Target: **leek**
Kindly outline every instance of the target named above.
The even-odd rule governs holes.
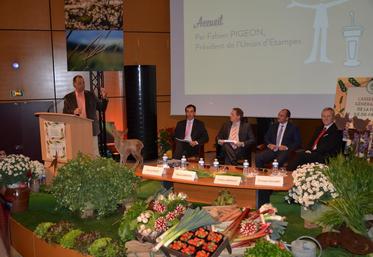
[[[180,221],[164,233],[157,239],[158,243],[153,249],[153,251],[157,251],[163,246],[167,247],[170,244],[180,236],[185,233],[200,227],[211,225],[218,222],[212,218],[205,210],[198,208],[196,209],[187,209]]]

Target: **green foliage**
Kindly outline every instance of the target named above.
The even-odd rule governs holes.
[[[338,194],[337,198],[330,201],[326,204],[331,208],[318,220],[321,224],[337,228],[343,224],[345,224],[355,232],[365,235],[368,233],[363,220],[364,215],[373,213],[373,166],[365,160],[352,156],[346,159],[342,154],[336,157],[331,159],[329,163],[329,169],[325,170],[325,174],[334,186]]]
[[[55,225],[55,223],[49,222],[44,222],[42,223],[41,223],[35,228],[34,233],[35,233],[37,237],[42,238],[44,238],[45,234],[47,233],[49,228],[54,225]]]
[[[63,236],[60,241],[61,246],[65,248],[73,249],[75,245],[75,241],[77,237],[81,235],[83,233],[82,231],[78,229],[75,229],[70,231]]]
[[[126,256],[124,247],[119,246],[116,242],[113,242],[111,238],[105,237],[104,238],[100,238],[94,241],[88,249],[88,253],[93,256],[96,257],[122,257]]]
[[[86,232],[81,234],[76,238],[75,243],[75,249],[84,254],[88,254],[88,249],[91,245],[96,239],[100,238],[100,234],[97,232]]]
[[[134,196],[140,179],[134,175],[134,171],[118,163],[111,159],[103,158],[92,159],[85,155],[79,154],[77,158],[68,162],[67,164],[60,168],[58,174],[53,181],[52,192],[59,206],[68,208],[71,211],[79,211],[81,214],[84,210],[93,209],[97,212],[98,217],[104,216],[113,212],[117,209],[117,205],[121,203],[127,198]]]
[[[158,135],[159,153],[160,157],[161,156],[169,150],[171,150],[173,141],[173,132],[174,134],[173,128],[167,128],[163,129],[160,129]]]
[[[49,243],[54,243],[59,244],[62,237],[71,230],[73,229],[73,225],[69,222],[65,221],[61,221],[57,223],[49,227],[49,228],[42,238],[48,242]]]
[[[231,205],[235,203],[235,199],[228,190],[222,190],[221,192],[220,190],[218,197],[216,198],[212,204],[218,206]]]
[[[248,248],[245,250],[244,257],[292,257],[291,253],[285,250],[280,249],[276,244],[273,244],[265,240],[258,240],[253,248]]]
[[[288,223],[288,222],[277,220],[270,220],[271,226],[270,224],[270,228],[272,231],[271,235],[270,233],[270,238],[273,240],[280,240],[281,238],[284,234],[286,230]]]
[[[144,211],[147,209],[147,203],[144,201],[136,201],[124,214],[121,220],[121,221],[118,232],[119,236],[123,243],[124,242],[129,241],[135,239],[135,231],[137,226],[137,222],[136,218]]]

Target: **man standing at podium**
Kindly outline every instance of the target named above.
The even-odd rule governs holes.
[[[80,75],[76,75],[73,79],[73,85],[75,90],[64,97],[64,104],[63,113],[70,114],[75,114],[75,115],[94,120],[92,125],[93,129],[93,151],[94,155],[99,156],[98,141],[99,128],[99,124],[96,111],[105,111],[108,103],[106,91],[101,87],[101,92],[103,99],[101,102],[92,92],[85,90],[85,83],[84,78]]]

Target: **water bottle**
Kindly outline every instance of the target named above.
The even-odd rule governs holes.
[[[274,159],[273,163],[272,164],[272,175],[276,176],[277,175],[278,175],[279,164],[277,160],[278,159]]]
[[[245,179],[248,177],[249,173],[249,164],[248,160],[244,160],[243,165],[243,174]]]
[[[204,162],[203,158],[200,158],[199,163],[198,161],[199,168],[203,169],[204,167]]]
[[[218,171],[219,169],[219,163],[218,159],[214,159],[213,165],[214,169],[214,170]]]
[[[181,159],[181,167],[182,169],[186,169],[186,163],[187,161],[185,155],[183,155]]]
[[[167,159],[168,161],[168,157],[165,153],[162,158],[163,163],[161,164],[163,164],[163,168],[168,168]]]

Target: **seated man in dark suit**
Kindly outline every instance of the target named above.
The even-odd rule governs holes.
[[[243,121],[244,116],[243,111],[239,108],[233,108],[230,115],[230,121],[224,123],[219,132],[217,136],[217,141],[220,146],[221,144],[221,149],[224,156],[225,164],[230,165],[237,165],[237,161],[240,159],[246,159],[250,151],[250,147],[255,144],[255,138],[252,131],[251,127],[249,123]],[[231,142],[225,142],[225,140],[229,140]]]
[[[333,109],[328,107],[329,108],[324,108],[321,114],[321,117],[323,125],[316,129],[312,138],[306,150],[298,153],[296,158],[293,162],[289,163],[288,170],[295,170],[298,166],[303,164],[317,162],[321,163],[325,163],[328,158],[337,155],[341,151],[342,145],[342,132],[338,130],[334,122],[335,113]]]
[[[266,145],[266,149],[262,152],[256,155],[256,167],[263,168],[265,164],[271,162],[276,158],[281,168],[288,159],[289,153],[299,148],[301,144],[301,138],[299,130],[296,126],[289,122],[291,114],[288,109],[283,109],[278,113],[277,122],[272,124],[265,135],[264,140]]]
[[[173,155],[173,159],[181,159],[184,154],[187,157],[198,156],[199,152],[200,146],[208,142],[209,138],[203,122],[195,118],[196,112],[196,107],[190,104],[185,107],[185,111],[186,119],[178,122],[176,126],[174,137],[175,137],[175,149]],[[184,140],[186,141],[179,141]]]

